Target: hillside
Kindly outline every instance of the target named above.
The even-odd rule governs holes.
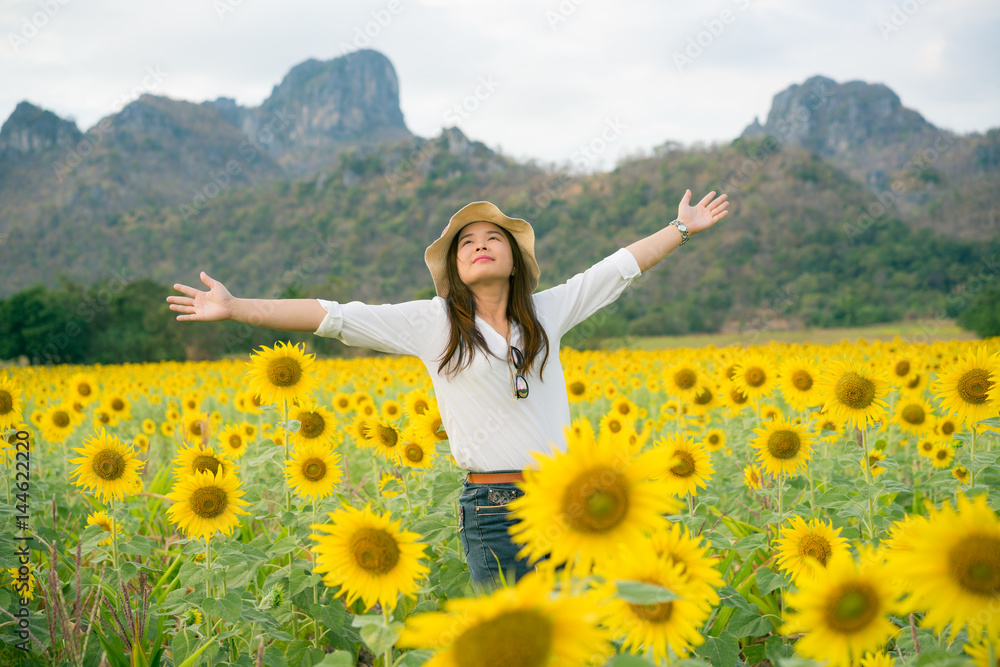
[[[850,325],[957,314],[984,268],[996,275],[994,255],[1000,249],[996,182],[1000,166],[1000,131],[962,137],[934,127],[882,85],[814,78],[778,94],[764,125],[756,121],[732,144],[691,150],[669,142],[606,173],[587,175],[516,162],[450,128],[430,140],[410,135],[398,107],[398,85],[390,61],[370,50],[325,62],[311,61],[295,66],[260,107],[246,110],[223,98],[203,105],[146,95],[110,118],[103,141],[69,171],[58,169],[68,151],[85,140],[75,125],[25,102],[0,129],[0,262],[18,265],[0,288],[0,299],[39,283],[151,280],[161,285],[194,281],[201,268],[224,281],[237,296],[305,295],[383,303],[425,297],[434,292],[421,255],[455,210],[471,200],[487,199],[535,224],[542,288],[555,284],[671,220],[684,189],[726,191],[732,202],[730,217],[658,266],[606,314],[595,317],[577,336],[682,334],[692,332]]]

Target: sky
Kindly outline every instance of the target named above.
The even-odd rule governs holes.
[[[935,126],[960,133],[983,132],[1000,124],[1000,4],[994,0],[889,0],[822,2],[786,0],[711,0],[694,3],[671,0],[513,0],[485,3],[468,0],[185,0],[0,0],[0,122],[24,99],[73,121],[84,131],[145,92],[195,102],[230,96],[243,106],[258,106],[292,67],[310,58],[329,60],[361,47],[383,52],[396,68],[405,123],[414,134],[429,138],[456,124],[466,135],[516,159],[595,170],[611,169],[623,157],[646,154],[666,142],[713,144],[733,140],[757,115],[763,123],[775,94],[818,73],[840,82],[855,80],[884,84]]]

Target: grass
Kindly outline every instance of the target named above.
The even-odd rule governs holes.
[[[825,345],[846,341],[853,343],[861,339],[869,341],[878,340],[891,340],[897,337],[907,342],[922,343],[944,340],[974,340],[978,338],[975,334],[960,328],[951,320],[929,320],[925,321],[889,323],[859,327],[816,329],[805,329],[793,331],[753,331],[695,334],[679,336],[667,336],[645,337],[630,336],[608,339],[601,343],[597,348],[607,350],[624,348],[638,350],[648,350],[686,347],[695,348],[712,345],[719,347],[734,345],[763,345],[770,342],[793,343],[809,343]]]

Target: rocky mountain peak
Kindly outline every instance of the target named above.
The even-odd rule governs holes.
[[[74,122],[63,119],[54,113],[36,106],[26,101],[21,101],[0,129],[0,153],[28,154],[41,152],[55,146],[67,145],[79,140],[82,135]]]

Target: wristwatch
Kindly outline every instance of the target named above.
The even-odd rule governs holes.
[[[689,232],[687,227],[680,219],[676,219],[667,225],[669,226],[673,225],[677,227],[680,232],[682,236],[682,242],[678,245],[684,245],[688,241],[689,237]]]

